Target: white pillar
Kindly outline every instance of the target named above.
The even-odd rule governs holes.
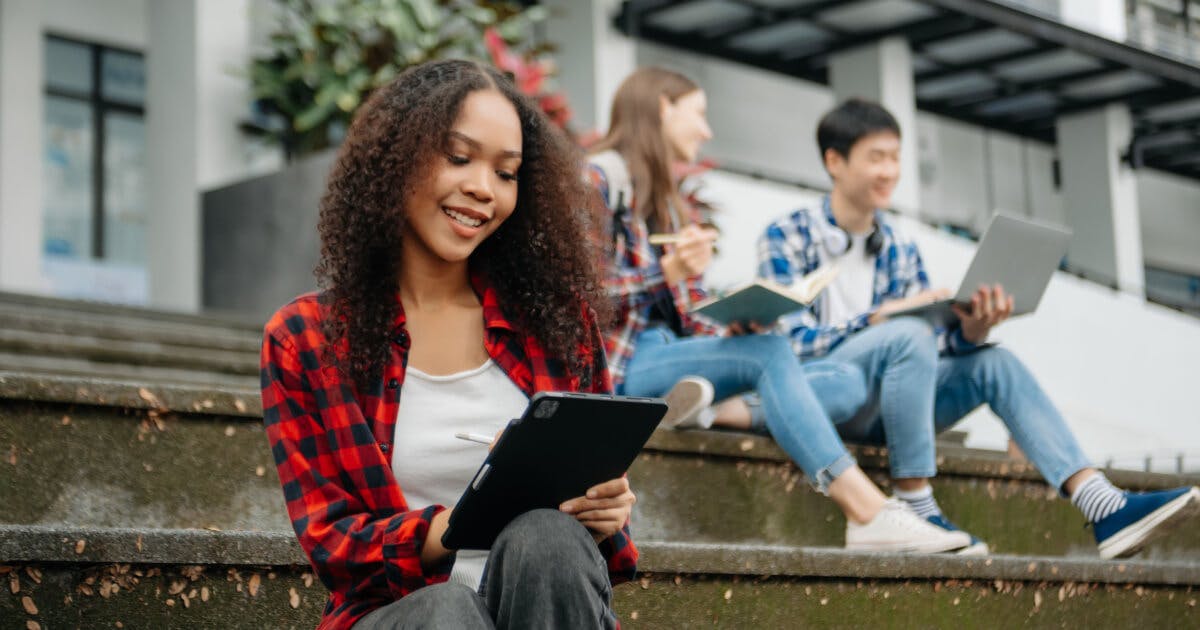
[[[171,2],[148,2],[148,47],[146,55],[147,93],[146,123],[147,133],[147,260],[150,302],[156,307],[187,311],[197,311],[200,301],[200,234],[198,189],[197,86],[197,0],[179,0]]]
[[[222,185],[248,175],[249,153],[236,125],[248,109],[248,96],[245,79],[231,72],[249,65],[250,31],[249,0],[177,0],[148,3],[147,98],[148,243],[147,254],[151,304],[157,307],[196,312],[201,306],[202,260],[200,194],[203,189]]]
[[[38,0],[0,0],[0,291],[41,292],[46,289],[41,272],[41,256],[43,244],[42,158],[43,100],[43,60],[41,10]]]
[[[1074,232],[1068,254],[1069,267],[1106,284],[1112,284],[1125,291],[1141,295],[1144,291],[1144,271],[1136,175],[1120,158],[1130,143],[1132,123],[1127,106],[1115,104],[1091,111],[1062,117],[1057,122],[1058,147],[1061,169],[1064,211]]]
[[[901,154],[902,176],[892,196],[895,209],[914,214],[920,209],[920,188],[918,178],[916,108],[911,52],[907,39],[900,37],[890,37],[865,45],[832,55],[829,64],[829,79],[831,88],[838,103],[854,96],[878,102],[891,112],[898,122],[902,133]]]
[[[262,171],[261,162],[266,161],[277,167],[279,162],[268,159],[278,155],[278,151],[255,151],[239,129],[237,124],[249,117],[251,94],[249,81],[244,74],[235,71],[248,69],[252,53],[250,0],[206,0],[197,4],[196,26],[197,95],[200,105],[196,113],[198,152],[198,183],[201,191],[222,186],[250,175],[251,162],[260,162],[256,168]]]
[[[1064,24],[1118,41],[1124,41],[1127,33],[1126,0],[1059,0],[1059,13]]]
[[[547,22],[546,37],[558,47],[555,57],[558,68],[556,80],[567,96],[575,115],[571,124],[576,131],[582,132],[593,129],[603,132],[608,128],[611,100],[622,80],[636,69],[636,48],[634,40],[626,37],[612,26],[612,21],[621,6],[620,0],[547,0],[545,4],[552,15]]]

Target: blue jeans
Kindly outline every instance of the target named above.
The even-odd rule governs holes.
[[[947,429],[984,403],[1004,422],[1014,440],[1051,486],[1061,489],[1067,477],[1091,465],[1064,420],[1027,368],[1008,350],[993,346],[960,356],[939,356],[935,334],[927,323],[914,318],[900,318],[862,330],[840,343],[827,358],[860,366],[866,378],[869,402],[854,419],[837,427],[848,440],[887,444],[892,478],[927,478],[936,475],[934,435]]]
[[[854,364],[838,362],[826,358],[803,361],[802,367],[806,380],[831,422],[837,425],[854,418],[868,400],[863,371]],[[742,399],[749,408],[751,413],[750,430],[759,434],[769,435],[765,412],[762,407],[761,399],[754,391],[740,395]]]
[[[713,384],[717,401],[749,390],[757,390],[762,400],[769,431],[780,446],[805,473],[819,491],[827,493],[828,484],[856,463],[846,449],[806,379],[800,363],[792,353],[788,339],[774,335],[749,335],[734,337],[697,337],[679,338],[666,328],[656,327],[642,332],[635,341],[635,351],[629,362],[620,392],[632,396],[663,396],[681,377],[692,375],[704,377]]]

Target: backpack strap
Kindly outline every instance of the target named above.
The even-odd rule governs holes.
[[[600,169],[603,173],[608,187],[608,207],[613,211],[615,216],[619,217],[623,214],[630,211],[633,198],[632,180],[625,160],[616,150],[609,150],[594,155],[589,158],[589,162]]]

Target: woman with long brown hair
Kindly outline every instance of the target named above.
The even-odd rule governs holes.
[[[638,555],[626,527],[634,497],[624,478],[605,482],[554,510],[534,510],[509,523],[488,553],[447,550],[441,543],[453,505],[484,459],[481,446],[455,439],[455,431],[491,434],[522,413],[532,393],[548,390],[608,393],[611,388],[594,307],[605,304],[578,205],[589,191],[577,176],[581,155],[499,72],[468,61],[438,61],[412,68],[374,94],[356,116],[330,175],[320,214],[321,259],[316,272],[325,291],[301,296],[278,311],[266,326],[262,354],[262,393],[265,425],[294,529],[319,578],[331,592],[321,628],[498,627],[614,627],[610,585],[632,577]]]
[[[703,297],[702,275],[712,261],[715,233],[700,225],[695,212],[682,201],[670,170],[673,162],[694,162],[701,144],[713,136],[706,119],[706,94],[683,74],[649,66],[636,71],[621,84],[613,100],[610,130],[590,154],[589,177],[603,199],[611,249],[607,275],[608,293],[617,300],[618,314],[606,337],[610,367],[618,392],[636,396],[662,396],[684,378],[712,387],[711,399],[721,400],[754,389],[760,394],[768,431],[821,492],[831,497],[847,516],[846,548],[866,550],[939,552],[965,548],[971,540],[963,532],[948,532],[923,521],[903,502],[885,497],[863,472],[843,445],[828,414],[818,401],[786,338],[775,335],[726,331],[690,313],[691,305]],[[671,233],[674,244],[660,247],[650,244],[650,233]]]

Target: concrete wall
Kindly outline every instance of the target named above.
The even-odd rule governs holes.
[[[1195,364],[1200,352],[1200,320],[1062,273],[1055,274],[1037,313],[1007,322],[996,330],[993,337],[1024,360],[1075,431],[1086,453],[1101,463],[1109,457],[1128,458],[1154,451],[1165,456],[1168,451],[1200,454],[1200,412],[1191,393],[1200,371]],[[718,256],[706,280],[709,287],[725,289],[754,278],[755,241],[770,221],[794,208],[816,204],[821,194],[714,170],[704,177],[704,198],[721,209],[714,218],[723,231]],[[911,219],[897,218],[903,228],[917,239],[934,285],[956,288],[974,252],[974,244]],[[1002,425],[988,410],[979,410],[958,426],[969,432],[968,445],[1004,449],[1008,437]]]
[[[203,253],[203,308],[225,311],[236,311],[265,320],[280,306],[298,294],[315,289],[313,269],[318,259],[319,243],[317,232],[318,205],[335,152],[331,150],[302,160],[276,173],[247,180],[207,192],[202,196]]]
[[[148,0],[108,0],[82,3],[75,0],[42,0],[42,25],[45,30],[52,33],[86,41],[142,50],[147,45],[147,28],[146,13]]]
[[[707,89],[709,122],[714,132],[714,139],[702,148],[703,152],[732,167],[805,182],[814,186],[828,186],[829,182],[815,145],[816,124],[821,114],[834,105],[834,98],[825,87],[802,81],[784,79],[780,75],[730,62],[686,53],[648,43],[638,43],[637,60],[640,65],[660,65],[682,71]]]
[[[1124,41],[1127,35],[1126,0],[1059,0],[1058,12],[1063,22],[1073,27],[1092,32],[1117,41]]]
[[[832,94],[823,86],[725,61],[640,41],[637,45],[637,63],[663,65],[683,71],[707,88],[710,121],[716,137],[702,149],[705,155],[734,170],[754,172],[822,188],[830,186],[815,149],[815,125],[822,113],[835,104]],[[1054,179],[1055,146],[986,129],[923,112],[917,118],[918,154],[916,164],[902,164],[903,178],[920,178],[921,219],[981,230],[995,210],[1005,210],[1060,224],[1068,224],[1061,191]],[[1200,241],[1200,183],[1146,169],[1137,172],[1143,246],[1147,259],[1157,264],[1169,258],[1172,269],[1200,275],[1200,249],[1191,244]]]
[[[570,103],[575,116],[571,124],[577,132],[584,133],[593,130],[602,130],[608,127],[611,97],[625,77],[636,67],[634,59],[636,44],[610,27],[608,16],[618,11],[622,0],[543,0],[551,13],[546,25],[546,31],[553,34],[554,42],[570,43],[560,47],[555,56],[555,62],[560,70],[555,79],[559,87],[572,96]]]
[[[1138,195],[1142,218],[1143,253],[1148,264],[1168,269],[1200,275],[1200,193],[1200,188],[1194,180],[1147,169],[1138,172]]]

